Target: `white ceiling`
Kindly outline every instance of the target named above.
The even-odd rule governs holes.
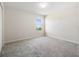
[[[70,6],[74,6],[78,3],[74,2],[47,2],[47,4],[46,8],[42,8],[38,5],[42,2],[4,2],[4,6],[5,10],[7,8],[14,8],[27,11],[38,14],[43,15],[47,15],[47,14],[52,12],[54,10],[61,10],[65,8],[66,7]]]

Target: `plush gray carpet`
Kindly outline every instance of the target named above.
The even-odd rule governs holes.
[[[77,44],[72,43],[65,41],[57,39],[46,37],[39,37],[41,38],[37,38],[28,40],[24,40],[12,43],[6,44],[3,49],[4,52],[2,56],[5,57],[78,57],[79,56],[79,52],[78,48],[79,50],[79,45]]]

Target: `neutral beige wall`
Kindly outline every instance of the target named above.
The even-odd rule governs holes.
[[[1,53],[2,45],[2,9],[0,4],[0,51]]]
[[[42,36],[44,35],[44,23],[42,26],[42,30],[41,31],[37,31],[35,27],[35,21],[36,17],[39,17],[37,16],[41,17],[42,21],[44,20],[43,17],[43,16],[38,15],[34,14],[24,11],[16,9],[6,8],[4,13],[5,15],[4,26],[4,30],[5,38],[4,36],[5,41],[4,39],[5,43],[10,42],[16,41],[19,40],[32,38]]]
[[[58,8],[52,11],[46,18],[46,31],[48,36],[57,38],[69,41],[77,43],[79,43],[79,36],[78,33],[79,35],[78,24],[78,18],[77,14],[78,16],[77,7],[76,5],[71,6],[73,5],[68,6],[64,5],[66,6],[59,6],[59,10]]]

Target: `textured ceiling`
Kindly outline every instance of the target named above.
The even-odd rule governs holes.
[[[7,8],[16,8],[16,9],[28,11],[34,13],[42,15],[47,15],[47,14],[52,12],[54,10],[62,10],[66,8],[67,7],[72,6],[76,6],[77,3],[75,2],[47,2],[47,4],[46,8],[42,8],[38,5],[42,2],[4,2],[4,6],[5,10]]]

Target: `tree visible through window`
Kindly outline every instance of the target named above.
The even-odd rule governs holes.
[[[42,19],[39,17],[38,16],[35,20],[36,30],[42,30]]]

